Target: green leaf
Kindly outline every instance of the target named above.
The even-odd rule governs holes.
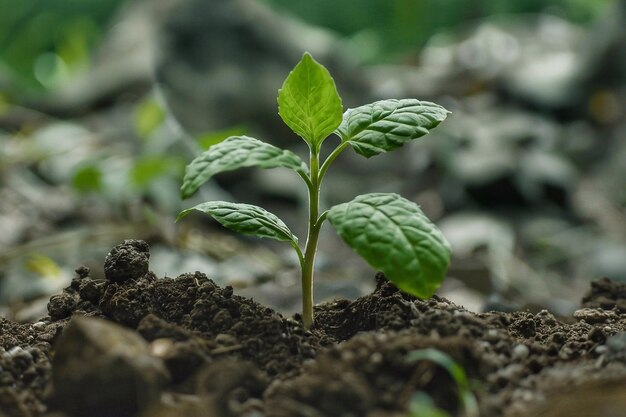
[[[409,404],[409,417],[450,417],[450,414],[436,406],[433,401],[432,398],[425,393],[418,390],[413,396]]]
[[[445,108],[434,103],[412,99],[394,100],[379,101],[352,109],[348,109],[343,116],[343,121],[337,130],[344,142],[349,142],[356,152],[368,158],[381,153],[394,150],[408,142],[423,136],[436,127],[446,118],[449,113]]]
[[[449,356],[443,352],[432,348],[425,349],[409,352],[406,359],[411,362],[426,360],[434,363],[443,368],[450,374],[457,384],[458,394],[459,401],[465,411],[466,417],[478,417],[479,412],[475,397],[471,391],[469,381],[465,372],[462,366],[456,362]]]
[[[465,391],[469,390],[469,384],[464,369],[450,357],[450,356],[439,350],[431,348],[428,348],[409,352],[406,359],[411,362],[426,360],[434,363],[445,369],[454,379],[460,391]]]
[[[297,134],[305,140],[314,152],[318,154],[322,141],[335,131],[342,121],[343,107],[333,79],[327,69],[312,58],[310,54],[305,53],[300,61],[288,76],[279,92],[278,99],[279,113],[284,122]]]
[[[177,216],[177,221],[184,217],[193,210],[200,211],[211,216],[225,227],[239,233],[283,241],[289,241],[297,243],[297,239],[283,222],[275,215],[257,206],[247,204],[235,203],[220,201],[213,201],[199,204],[183,211]]]
[[[35,253],[32,253],[24,263],[25,268],[29,271],[34,273],[44,278],[61,279],[63,275],[63,269],[51,258],[47,256]]]
[[[135,110],[134,119],[134,123],[135,131],[139,137],[144,138],[148,137],[151,134],[162,124],[165,119],[165,112],[158,101],[154,99],[148,99],[139,104]]]
[[[444,277],[449,263],[451,251],[448,243],[440,231],[433,225],[416,204],[396,194],[374,193],[359,196],[349,202],[332,207],[328,213],[328,219],[346,243],[350,246],[373,267],[382,271],[393,283],[406,292],[421,298],[428,298],[436,291]]]
[[[91,165],[87,165],[80,168],[75,171],[72,178],[72,186],[78,193],[87,194],[94,192],[100,192],[103,188],[103,176],[101,171],[97,166]]]
[[[176,175],[178,178],[181,173],[185,163],[178,157],[157,155],[159,156],[145,156],[137,159],[129,172],[129,176],[132,184],[139,188],[145,188],[153,181],[160,177],[167,175]]]
[[[245,136],[233,136],[220,143],[214,145],[191,162],[186,168],[181,193],[183,199],[187,198],[194,194],[198,188],[216,174],[244,167],[258,166],[264,168],[286,167],[301,173],[307,173],[307,167],[298,156],[290,151],[281,149],[253,138]]]

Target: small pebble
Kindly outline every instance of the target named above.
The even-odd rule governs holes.
[[[222,333],[221,333],[216,336],[215,341],[216,342],[221,345],[226,346],[232,346],[237,344],[237,339],[233,336],[228,334]]]
[[[512,354],[513,359],[520,360],[526,359],[529,355],[530,352],[528,347],[525,345],[521,344],[517,344],[513,349]]]
[[[164,358],[171,351],[173,344],[173,340],[168,338],[160,338],[151,342],[149,348],[152,355],[160,358]]]
[[[370,357],[370,362],[377,364],[381,363],[383,360],[383,355],[379,352],[374,352]]]
[[[31,325],[33,329],[38,330],[44,329],[46,327],[46,323],[41,321],[39,322],[34,323]]]

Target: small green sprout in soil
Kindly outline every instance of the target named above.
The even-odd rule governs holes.
[[[421,298],[431,297],[444,278],[450,260],[450,247],[443,235],[413,202],[393,193],[376,193],[361,195],[350,201],[320,212],[319,196],[322,182],[331,164],[349,146],[366,158],[396,149],[426,134],[444,120],[449,112],[438,104],[414,99],[382,100],[343,112],[342,102],[330,72],[306,53],[288,76],[278,94],[279,115],[286,124],[307,143],[310,151],[308,165],[292,152],[246,136],[232,136],[212,146],[187,166],[181,190],[182,199],[192,196],[200,186],[218,173],[254,166],[266,169],[280,167],[290,168],[300,176],[307,187],[309,201],[308,232],[305,246],[301,248],[298,239],[278,217],[258,206],[221,201],[206,202],[180,212],[177,221],[194,209],[208,214],[224,226],[239,233],[289,242],[297,254],[302,272],[302,321],[307,329],[313,324],[313,283],[314,263],[321,226],[327,218],[346,243],[373,267],[381,271],[402,290]],[[334,132],[341,140],[324,160],[320,159],[321,143]]]
[[[458,401],[463,410],[466,417],[479,417],[477,401],[470,388],[469,381],[463,368],[449,356],[439,350],[430,348],[419,350],[410,352],[407,356],[407,361],[411,363],[422,361],[429,361],[446,370],[456,383],[458,395]],[[410,417],[449,417],[449,414],[436,406],[428,395],[420,391],[415,393],[409,406],[410,412]]]

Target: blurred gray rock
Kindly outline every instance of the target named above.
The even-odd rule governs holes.
[[[218,267],[216,261],[210,257],[196,252],[176,250],[170,246],[162,245],[157,245],[151,248],[151,259],[150,270],[160,277],[173,276],[177,276],[190,271],[201,271],[214,279],[216,271]]]
[[[618,360],[626,363],[626,332],[621,332],[609,337],[606,341],[606,346],[607,350],[606,355],[609,360]]]
[[[470,257],[479,251],[484,250],[492,250],[510,252],[514,249],[516,238],[512,227],[505,222],[489,215],[477,213],[466,212],[449,216],[438,225],[450,243],[454,250],[455,255],[461,257]]]
[[[561,83],[563,77],[570,79],[576,62],[576,51],[585,33],[577,26],[557,17],[543,14],[539,15],[520,15],[482,19],[472,24],[467,25],[465,29],[433,36],[421,52],[419,57],[420,67],[384,67],[370,73],[378,95],[403,94],[418,96],[431,96],[449,95],[455,97],[469,96],[496,87],[496,91],[503,90],[511,92],[512,85],[522,83],[518,78],[523,79],[523,88],[532,89],[532,92],[549,98],[562,93],[549,83]],[[526,87],[526,78],[531,84]]]
[[[595,243],[589,260],[589,275],[593,277],[607,277],[612,280],[617,281],[626,282],[626,247],[623,241],[616,241],[602,240],[598,239]]]
[[[76,123],[61,122],[48,124],[35,132],[31,138],[33,151],[39,153],[40,162],[38,168],[42,176],[48,181],[55,184],[66,184],[70,183],[75,170],[93,155],[97,153],[102,145],[94,133]]]
[[[308,51],[319,61],[328,67],[336,82],[345,105],[362,104],[368,95],[369,87],[360,80],[361,71],[347,58],[348,54],[331,34],[280,15],[257,2],[242,0],[190,0],[177,2],[162,27],[157,68],[157,79],[165,92],[170,109],[185,128],[196,134],[244,124],[255,131],[260,131],[273,140],[281,137],[279,133],[287,131],[277,113],[276,99],[278,90],[289,72],[300,59],[304,51]]]
[[[549,204],[564,209],[570,205],[570,197],[577,180],[577,171],[560,152],[560,131],[558,126],[546,118],[511,108],[494,108],[490,106],[483,109],[475,108],[470,111],[458,111],[448,125],[448,132],[452,137],[437,143],[437,160],[442,161],[447,187],[441,191],[449,206],[466,206],[468,201],[483,207],[525,207]]]
[[[334,77],[346,107],[363,103],[371,89],[343,44],[332,34],[271,10],[260,2],[245,0],[134,0],[126,3],[94,55],[93,64],[88,72],[43,98],[37,96],[20,100],[28,107],[53,115],[65,117],[82,116],[96,109],[138,99],[153,87],[155,79],[163,89],[170,109],[184,128],[192,134],[200,134],[240,125],[257,132],[280,139],[286,130],[277,114],[276,96],[278,88],[305,51],[311,52],[315,58],[328,67]]]
[[[546,44],[559,37],[567,41],[568,46],[546,54],[529,54],[525,62],[520,63],[504,77],[505,82],[504,87],[514,94],[539,107],[556,110],[565,110],[577,114],[590,112],[592,118],[601,123],[614,122],[613,117],[607,113],[610,109],[601,110],[592,106],[598,107],[598,92],[604,89],[606,94],[615,94],[612,90],[618,88],[626,81],[626,54],[623,49],[626,42],[626,0],[617,0],[608,6],[604,14],[595,24],[591,31],[583,37],[576,36],[572,30],[568,36],[553,23],[545,29],[543,38]],[[623,116],[623,105],[621,112]],[[591,104],[591,108],[586,107]]]
[[[462,212],[455,215],[448,216],[439,223],[440,228],[452,246],[454,255],[454,259],[448,273],[454,277],[460,278],[463,283],[472,289],[480,291],[485,294],[491,293],[498,284],[497,275],[503,275],[502,269],[503,265],[508,265],[516,243],[516,239],[513,228],[505,222],[487,214],[466,212]]]
[[[614,123],[624,116],[624,108],[618,104],[625,97],[620,88],[626,78],[626,54],[623,46],[626,42],[626,0],[617,0],[608,6],[603,16],[586,32],[580,27],[559,17],[547,14],[509,16],[484,19],[464,30],[433,36],[421,53],[419,68],[394,66],[375,69],[368,74],[377,96],[394,96],[404,94],[411,96],[428,97],[447,94],[456,97],[467,96],[486,89],[492,89],[505,99],[512,99],[533,108],[554,112],[557,116],[574,119],[584,116],[601,123]]]

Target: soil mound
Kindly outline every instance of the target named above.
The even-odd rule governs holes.
[[[126,241],[112,250],[105,262],[105,280],[91,279],[89,270],[81,266],[70,286],[49,300],[49,316],[36,323],[26,324],[0,319],[0,417],[107,415],[148,416],[365,416],[374,417],[406,415],[413,394],[422,390],[453,417],[463,414],[455,382],[441,366],[427,361],[409,361],[409,353],[426,348],[440,349],[462,366],[469,378],[483,417],[552,415],[572,409],[570,398],[586,398],[618,411],[626,388],[626,286],[604,279],[593,282],[580,310],[569,318],[559,319],[547,311],[475,314],[439,296],[423,301],[404,294],[378,273],[376,291],[353,301],[339,300],[315,307],[316,322],[310,332],[303,329],[297,317],[289,319],[251,299],[235,295],[231,287],[221,288],[199,271],[161,280],[148,271],[149,251],[144,242]],[[120,382],[129,378],[138,382],[131,388],[141,394],[128,395],[128,385]],[[106,390],[107,395],[90,395]]]

